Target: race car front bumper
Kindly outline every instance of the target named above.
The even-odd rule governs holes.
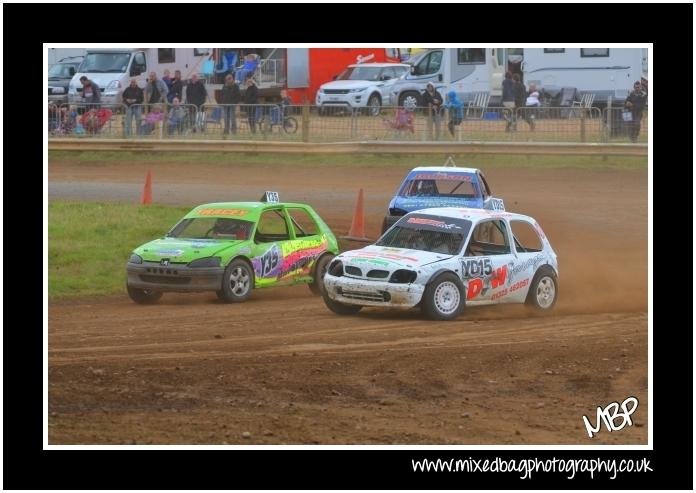
[[[202,268],[191,268],[184,265],[174,264],[163,266],[153,262],[145,262],[141,264],[127,263],[127,282],[130,287],[165,292],[183,292],[216,291],[221,289],[224,270],[222,267]]]
[[[327,294],[331,299],[341,303],[353,305],[409,308],[414,306],[420,302],[424,292],[425,286],[413,283],[405,284],[360,279],[344,276],[338,277],[326,274],[324,278],[324,284]]]

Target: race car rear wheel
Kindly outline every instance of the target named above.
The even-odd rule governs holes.
[[[244,260],[240,259],[236,259],[227,266],[223,275],[222,289],[217,292],[218,298],[226,302],[243,302],[250,296],[254,283],[254,276],[251,266]]]
[[[333,312],[339,315],[352,315],[358,313],[362,308],[362,306],[356,305],[350,305],[338,302],[331,299],[327,294],[325,290],[322,295],[324,301],[327,307]]]
[[[529,306],[540,311],[547,311],[553,308],[557,300],[558,294],[558,284],[556,275],[552,268],[548,266],[542,266],[536,273],[530,286],[528,294],[525,303]]]
[[[329,254],[325,254],[318,259],[315,263],[312,275],[314,280],[308,286],[312,293],[318,296],[323,295],[324,289],[323,278],[326,273],[329,264],[334,257],[334,255]]]
[[[449,272],[440,275],[434,280],[428,284],[424,292],[421,302],[421,308],[424,314],[429,318],[433,320],[450,320],[454,319],[460,315],[465,305],[464,290],[461,282],[457,276]]]
[[[134,288],[127,284],[127,291],[130,298],[135,302],[139,304],[152,304],[156,302],[161,298],[163,293],[159,291],[148,290],[144,289]]]

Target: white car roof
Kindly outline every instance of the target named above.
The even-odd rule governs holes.
[[[537,222],[532,217],[520,214],[504,211],[500,211],[484,209],[465,208],[453,207],[443,207],[441,208],[431,208],[414,211],[409,214],[421,214],[428,215],[449,217],[469,220],[473,222],[494,217],[505,217],[511,220],[517,219]]]
[[[360,67],[365,66],[372,67],[376,67],[380,68],[385,67],[404,67],[409,68],[410,66],[409,64],[395,63],[378,63],[374,62],[376,63],[358,63],[349,65],[348,67]]]
[[[479,170],[475,168],[456,167],[448,166],[420,166],[413,169],[412,171],[420,171],[443,172],[452,172],[475,173],[479,171]]]

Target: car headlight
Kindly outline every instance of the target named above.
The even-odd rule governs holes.
[[[365,87],[364,88],[352,89],[349,90],[350,93],[355,93],[364,91],[368,88]]]
[[[324,88],[320,88],[319,91],[320,94],[325,94],[325,92]]]
[[[65,92],[65,88],[63,87],[52,87],[52,94],[64,94]]]
[[[193,268],[202,268],[219,267],[221,259],[220,257],[207,257],[199,259],[193,261],[188,264],[188,267]]]
[[[343,262],[340,260],[334,260],[329,266],[328,270],[327,268],[327,273],[335,277],[339,277],[343,276]]]
[[[115,91],[121,88],[121,83],[117,80],[113,80],[106,86],[105,91]]]
[[[417,277],[417,273],[414,271],[403,269],[399,269],[394,272],[391,276],[389,280],[390,283],[411,283],[415,281]]]
[[[140,258],[140,256],[136,254],[132,254],[129,259],[128,262],[134,264],[142,264],[143,261],[141,256]]]

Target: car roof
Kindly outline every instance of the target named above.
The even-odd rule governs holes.
[[[220,202],[218,203],[212,203],[202,204],[196,207],[187,214],[187,216],[196,217],[201,215],[197,211],[209,209],[228,209],[243,210],[254,215],[260,213],[263,209],[275,206],[294,207],[306,207],[311,209],[311,207],[305,204],[295,203],[256,202]],[[214,213],[212,214],[205,214],[205,216],[216,217],[234,217],[238,215],[234,214]]]
[[[454,172],[465,173],[476,173],[480,171],[475,168],[456,167],[450,166],[420,166],[411,170],[411,172],[419,171],[442,172],[446,172],[450,173]]]
[[[374,62],[376,63],[361,63],[351,64],[347,67],[360,67],[364,66],[377,67],[381,68],[384,67],[405,67],[409,69],[410,65],[401,63],[389,63],[385,62],[381,63]]]
[[[444,207],[440,208],[434,208],[422,209],[415,211],[409,214],[421,214],[471,220],[473,222],[479,221],[484,219],[499,218],[505,217],[511,220],[516,219],[531,221],[536,222],[532,217],[521,214],[513,213],[505,211],[500,211],[485,209],[466,208],[454,207]]]

